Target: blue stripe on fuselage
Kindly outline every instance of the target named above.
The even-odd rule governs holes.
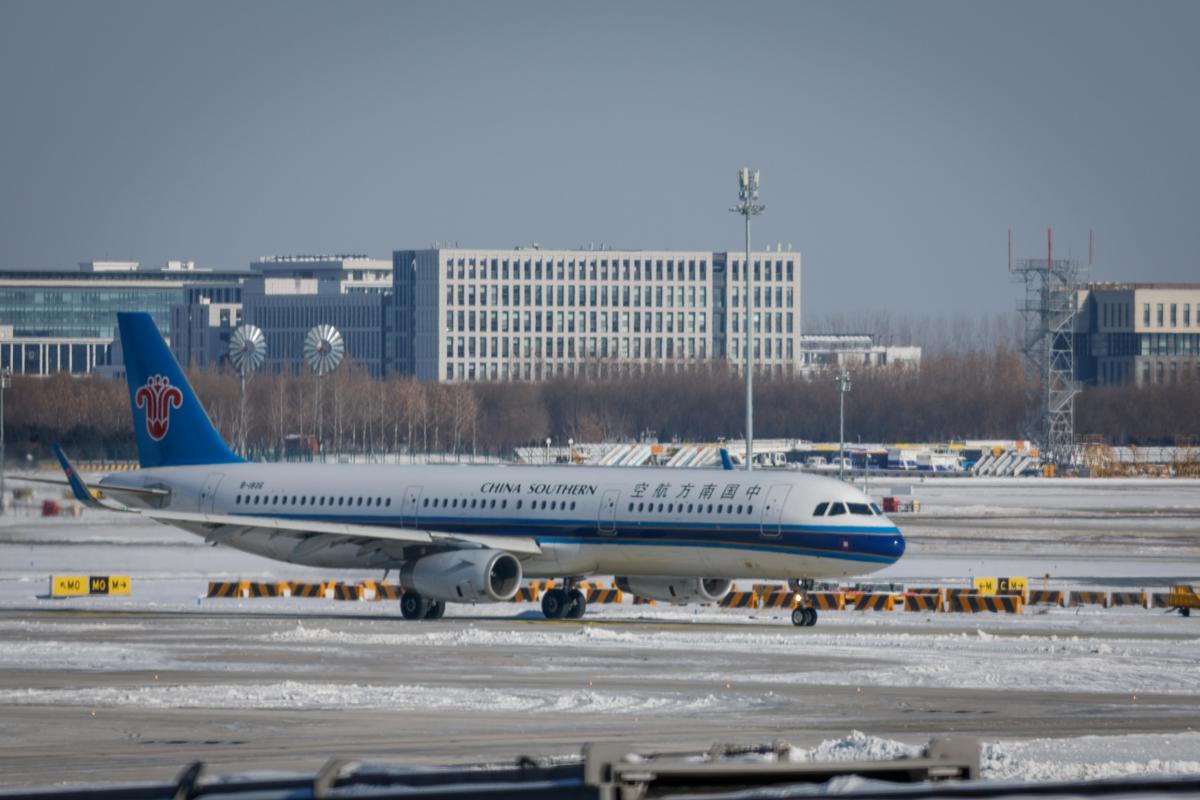
[[[452,533],[531,537],[541,542],[657,546],[705,547],[754,550],[887,564],[897,561],[904,552],[904,541],[897,527],[864,527],[821,525],[783,525],[778,536],[763,535],[759,524],[721,524],[715,527],[709,524],[674,521],[617,522],[614,532],[600,533],[596,522],[573,519],[547,519],[432,517],[419,518],[417,526]],[[395,516],[341,516],[321,517],[287,514],[270,514],[280,519],[403,527],[402,518]]]

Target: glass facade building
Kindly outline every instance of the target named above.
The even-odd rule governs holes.
[[[148,311],[164,335],[169,335],[171,306],[183,302],[185,288],[188,284],[230,280],[231,273],[196,271],[165,270],[160,272],[140,271],[102,272],[0,272],[0,367],[12,369],[14,373],[41,375],[62,371],[84,374],[110,364],[116,329],[116,313],[120,311]]]

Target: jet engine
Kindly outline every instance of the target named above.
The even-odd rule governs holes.
[[[415,592],[429,599],[456,602],[493,602],[511,600],[520,586],[523,574],[520,561],[510,553],[491,549],[472,549],[447,551],[426,556],[404,565],[400,572],[399,580],[404,589]]]
[[[718,602],[730,592],[733,584],[731,579],[658,576],[616,576],[615,581],[619,589],[643,598],[675,604],[684,604],[694,602]]]

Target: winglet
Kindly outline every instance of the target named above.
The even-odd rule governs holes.
[[[82,480],[62,449],[58,444],[53,444],[52,449],[66,476],[69,485],[76,499],[86,506],[93,508],[106,508],[96,498]]]
[[[730,471],[734,470],[734,465],[727,449],[721,447],[719,451],[722,467],[725,470]]]

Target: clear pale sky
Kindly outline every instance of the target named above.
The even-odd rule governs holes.
[[[1200,2],[311,3],[0,2],[0,268],[71,268],[80,260],[109,257],[157,264],[176,257],[219,268],[243,268],[260,254],[358,251],[385,258],[395,249],[455,240],[464,246],[576,246],[590,242],[637,248],[741,248],[735,170],[744,164],[761,168],[766,212],[753,226],[757,243],[790,242],[803,253],[808,313],[886,308],[916,314],[1012,310],[1019,294],[1006,275],[1007,230],[1015,228],[1019,254],[1044,255],[1046,226],[1054,226],[1057,251],[1086,258],[1089,228],[1096,233],[1096,278],[1120,280],[1199,280]]]

